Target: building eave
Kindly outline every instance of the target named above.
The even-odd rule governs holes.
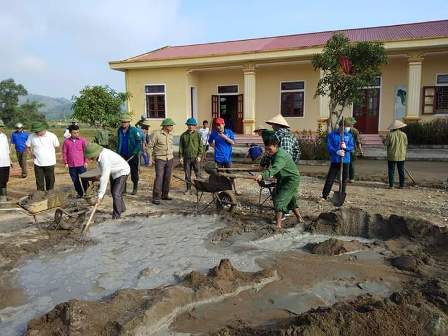
[[[257,52],[251,52],[220,55],[206,55],[198,57],[189,58],[157,59],[149,61],[126,60],[122,61],[110,61],[109,65],[111,69],[121,71],[137,69],[175,67],[207,66],[211,66],[219,64],[230,64],[250,62],[296,59],[304,59],[309,58],[318,53],[322,52],[324,46],[313,46],[315,47],[296,48]],[[386,51],[390,54],[398,52],[421,50],[431,50],[448,48],[448,37],[434,38],[406,40],[383,41]]]

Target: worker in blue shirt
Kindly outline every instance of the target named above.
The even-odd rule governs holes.
[[[345,192],[347,183],[350,161],[350,153],[354,150],[355,146],[354,139],[349,127],[345,127],[343,139],[341,139],[341,133],[343,125],[342,120],[339,124],[339,128],[330,133],[327,138],[327,148],[330,155],[331,162],[322,194],[322,199],[326,200],[331,190],[335,179],[340,170],[340,165],[342,159],[343,161],[342,192]]]
[[[21,168],[21,174],[22,178],[27,178],[27,159],[26,142],[29,136],[28,132],[24,131],[24,127],[22,123],[18,122],[15,126],[16,130],[11,133],[11,145],[14,145],[17,157],[18,162]]]
[[[219,168],[231,168],[232,164],[232,147],[235,142],[235,136],[232,130],[225,128],[225,123],[224,119],[220,118],[215,118],[215,129],[211,133],[209,137],[208,142],[214,149],[214,159]],[[237,195],[239,194],[236,189],[236,185],[234,180],[232,180],[235,192]]]

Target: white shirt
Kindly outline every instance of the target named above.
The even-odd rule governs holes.
[[[210,131],[209,128],[202,128],[204,127],[200,128],[199,127],[198,131],[201,136],[202,141],[203,145],[207,145],[208,143],[208,139]]]
[[[5,133],[0,133],[0,167],[10,167],[11,163],[10,158],[10,153],[8,139]]]
[[[111,177],[115,179],[121,176],[128,175],[130,174],[130,167],[128,163],[121,156],[114,152],[110,150],[105,148],[101,152],[98,158],[98,164],[101,170],[100,186],[99,189],[98,196],[101,200],[104,197],[109,179]]]
[[[64,133],[63,135],[64,139],[70,138],[71,136],[71,134],[68,128],[66,128]]]
[[[56,165],[56,153],[55,148],[60,146],[57,136],[53,133],[47,130],[44,135],[40,136],[34,133],[30,134],[26,143],[26,146],[31,148],[35,157],[34,164],[38,166],[51,166]]]

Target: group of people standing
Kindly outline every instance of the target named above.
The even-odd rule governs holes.
[[[110,183],[113,202],[112,218],[119,218],[125,210],[123,194],[127,192],[126,184],[129,174],[133,183],[132,194],[137,195],[139,184],[140,157],[146,166],[154,166],[155,172],[152,194],[152,203],[156,205],[171,200],[169,193],[173,168],[174,148],[173,129],[176,123],[170,118],[163,119],[160,129],[149,135],[150,121],[145,119],[139,122],[139,127],[131,126],[131,115],[124,113],[121,117],[121,125],[116,132],[117,146],[115,152],[95,142],[90,143],[80,135],[80,128],[75,121],[67,128],[62,148],[62,158],[65,166],[68,170],[78,197],[82,198],[89,184],[79,176],[86,171],[89,160],[96,161],[101,172],[98,201],[102,200]],[[291,132],[288,122],[279,114],[265,122],[273,128],[258,126],[255,131],[262,138],[265,148],[260,161],[263,172],[255,177],[257,181],[275,177],[278,183],[273,198],[276,215],[275,220],[279,229],[284,215],[291,211],[300,219],[297,203],[297,194],[300,181],[300,175],[297,167],[300,157],[299,139]],[[205,159],[210,145],[214,148],[214,160],[219,168],[232,168],[232,148],[235,143],[235,136],[232,130],[226,127],[225,120],[221,118],[214,119],[210,130],[207,120],[199,128],[195,118],[188,118],[185,123],[186,127],[179,140],[179,161],[185,171],[186,195],[192,192],[192,173],[197,178],[201,176],[200,168],[201,162]],[[56,149],[60,146],[57,136],[48,130],[44,123],[37,122],[32,124],[30,133],[25,131],[22,124],[18,123],[15,130],[11,135],[11,145],[15,146],[17,159],[22,170],[21,177],[27,178],[27,153],[33,158],[36,184],[37,190],[48,191],[54,188],[55,181]],[[348,182],[353,182],[354,178],[356,157],[362,150],[358,132],[353,126],[356,121],[352,118],[348,118],[327,136],[327,146],[331,162],[322,193],[322,199],[327,199],[340,168],[341,160],[343,165],[342,186],[344,193]],[[404,162],[406,154],[407,141],[406,134],[400,130],[407,125],[395,120],[385,141],[388,155],[388,164],[389,186],[393,187],[394,169],[398,167],[400,188],[404,186]],[[11,164],[9,140],[3,130],[4,124],[0,119],[0,201],[5,201]]]

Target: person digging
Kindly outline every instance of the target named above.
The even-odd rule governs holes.
[[[84,154],[86,158],[96,160],[101,171],[100,184],[98,194],[98,200],[96,206],[96,208],[104,197],[109,179],[111,184],[111,191],[113,202],[113,208],[112,219],[119,219],[121,215],[126,209],[123,198],[123,194],[127,179],[130,172],[130,165],[120,155],[108,149],[102,147],[94,143],[90,143],[86,146]]]
[[[283,214],[287,214],[291,209],[299,222],[304,222],[300,214],[297,203],[297,196],[300,179],[300,175],[297,167],[292,158],[283,148],[279,148],[279,142],[273,137],[265,140],[265,150],[271,161],[271,166],[256,177],[256,181],[260,182],[264,179],[268,179],[274,177],[277,179],[277,186],[273,196],[273,200],[275,212],[275,219],[277,231],[282,229],[282,220]]]

